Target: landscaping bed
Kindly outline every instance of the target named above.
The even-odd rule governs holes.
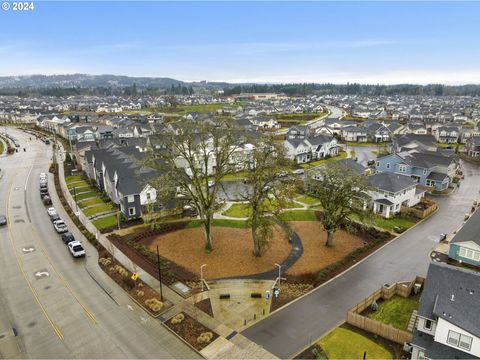
[[[212,317],[214,316],[211,304],[210,298],[209,298],[202,300],[194,304],[195,306],[196,307],[208,315]]]
[[[218,338],[218,334],[217,334],[187,314],[182,312],[165,322],[165,325],[198,351],[200,351],[216,339]],[[205,338],[205,333],[209,333],[209,335]],[[204,339],[205,340],[201,340],[202,334]]]
[[[141,244],[147,246],[151,251],[155,251],[158,244],[161,256],[198,275],[201,264],[207,264],[205,271],[206,278],[211,279],[246,275],[264,272],[272,269],[274,263],[280,263],[290,254],[291,246],[282,229],[278,225],[274,229],[274,235],[270,246],[262,257],[254,257],[253,252],[253,242],[250,229],[213,227],[213,251],[209,253],[204,252],[204,235],[203,228],[190,228],[174,231],[140,240]]]
[[[99,258],[98,263],[102,270],[107,274],[140,306],[152,316],[157,317],[172,307],[172,304],[164,301],[162,302],[160,298],[160,294],[154,290],[140,279],[135,281],[131,278],[132,273],[116,262],[108,252],[103,247],[99,252]]]

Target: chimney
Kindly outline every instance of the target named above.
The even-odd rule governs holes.
[[[453,303],[454,299],[454,294],[452,294],[451,296],[451,300]]]

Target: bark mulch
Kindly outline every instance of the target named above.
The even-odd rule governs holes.
[[[213,312],[210,299],[208,298],[203,300],[202,300],[194,304],[197,308],[201,310],[210,316],[213,317]]]
[[[166,325],[188,343],[193,346],[196,350],[200,351],[216,339],[219,335],[214,332],[193,318],[187,314],[182,312],[184,316],[184,320],[178,324],[172,324],[172,318],[165,322],[165,326]],[[210,332],[214,335],[209,343],[200,343],[196,340],[201,334],[206,332]]]
[[[351,234],[343,230],[339,230],[335,233],[334,240],[334,244],[331,248],[325,246],[327,235],[320,222],[314,222],[302,221],[300,222],[290,222],[301,239],[304,250],[302,255],[298,261],[287,271],[287,275],[300,275],[308,273],[314,273],[319,271],[329,265],[341,259],[354,250],[362,247],[367,240],[356,234]]]
[[[262,257],[254,257],[253,252],[253,242],[250,229],[216,227],[212,228],[213,236],[213,251],[209,253],[204,252],[204,233],[202,228],[183,229],[140,240],[140,243],[155,251],[158,244],[161,256],[195,274],[199,274],[201,264],[207,264],[203,275],[208,279],[247,275],[264,272],[272,269],[274,263],[281,263],[290,253],[291,247],[281,227],[274,227],[274,235],[269,248]]]

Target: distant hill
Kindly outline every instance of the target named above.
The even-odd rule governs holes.
[[[188,85],[182,81],[170,78],[136,77],[109,75],[68,74],[70,75],[40,75],[10,76],[0,77],[0,88],[41,88],[54,87],[67,88],[76,87],[83,88],[106,87],[127,87],[135,84],[140,88],[166,88],[179,85],[183,86]]]

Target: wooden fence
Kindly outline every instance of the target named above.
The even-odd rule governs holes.
[[[371,319],[360,314],[373,303],[381,298],[387,300],[396,295],[406,298],[410,295],[415,284],[423,284],[424,278],[417,276],[414,281],[408,282],[401,282],[390,285],[386,285],[379,289],[363,300],[347,312],[347,323],[369,332],[380,336],[391,341],[401,344],[412,341],[412,333],[398,329],[390,325],[385,324],[379,321]]]
[[[409,213],[417,217],[417,218],[424,219],[436,210],[438,206],[437,206],[436,202],[433,201],[428,199],[424,199],[423,198],[422,203],[428,206],[425,210],[422,210],[402,205],[401,208],[401,212],[404,212]]]

